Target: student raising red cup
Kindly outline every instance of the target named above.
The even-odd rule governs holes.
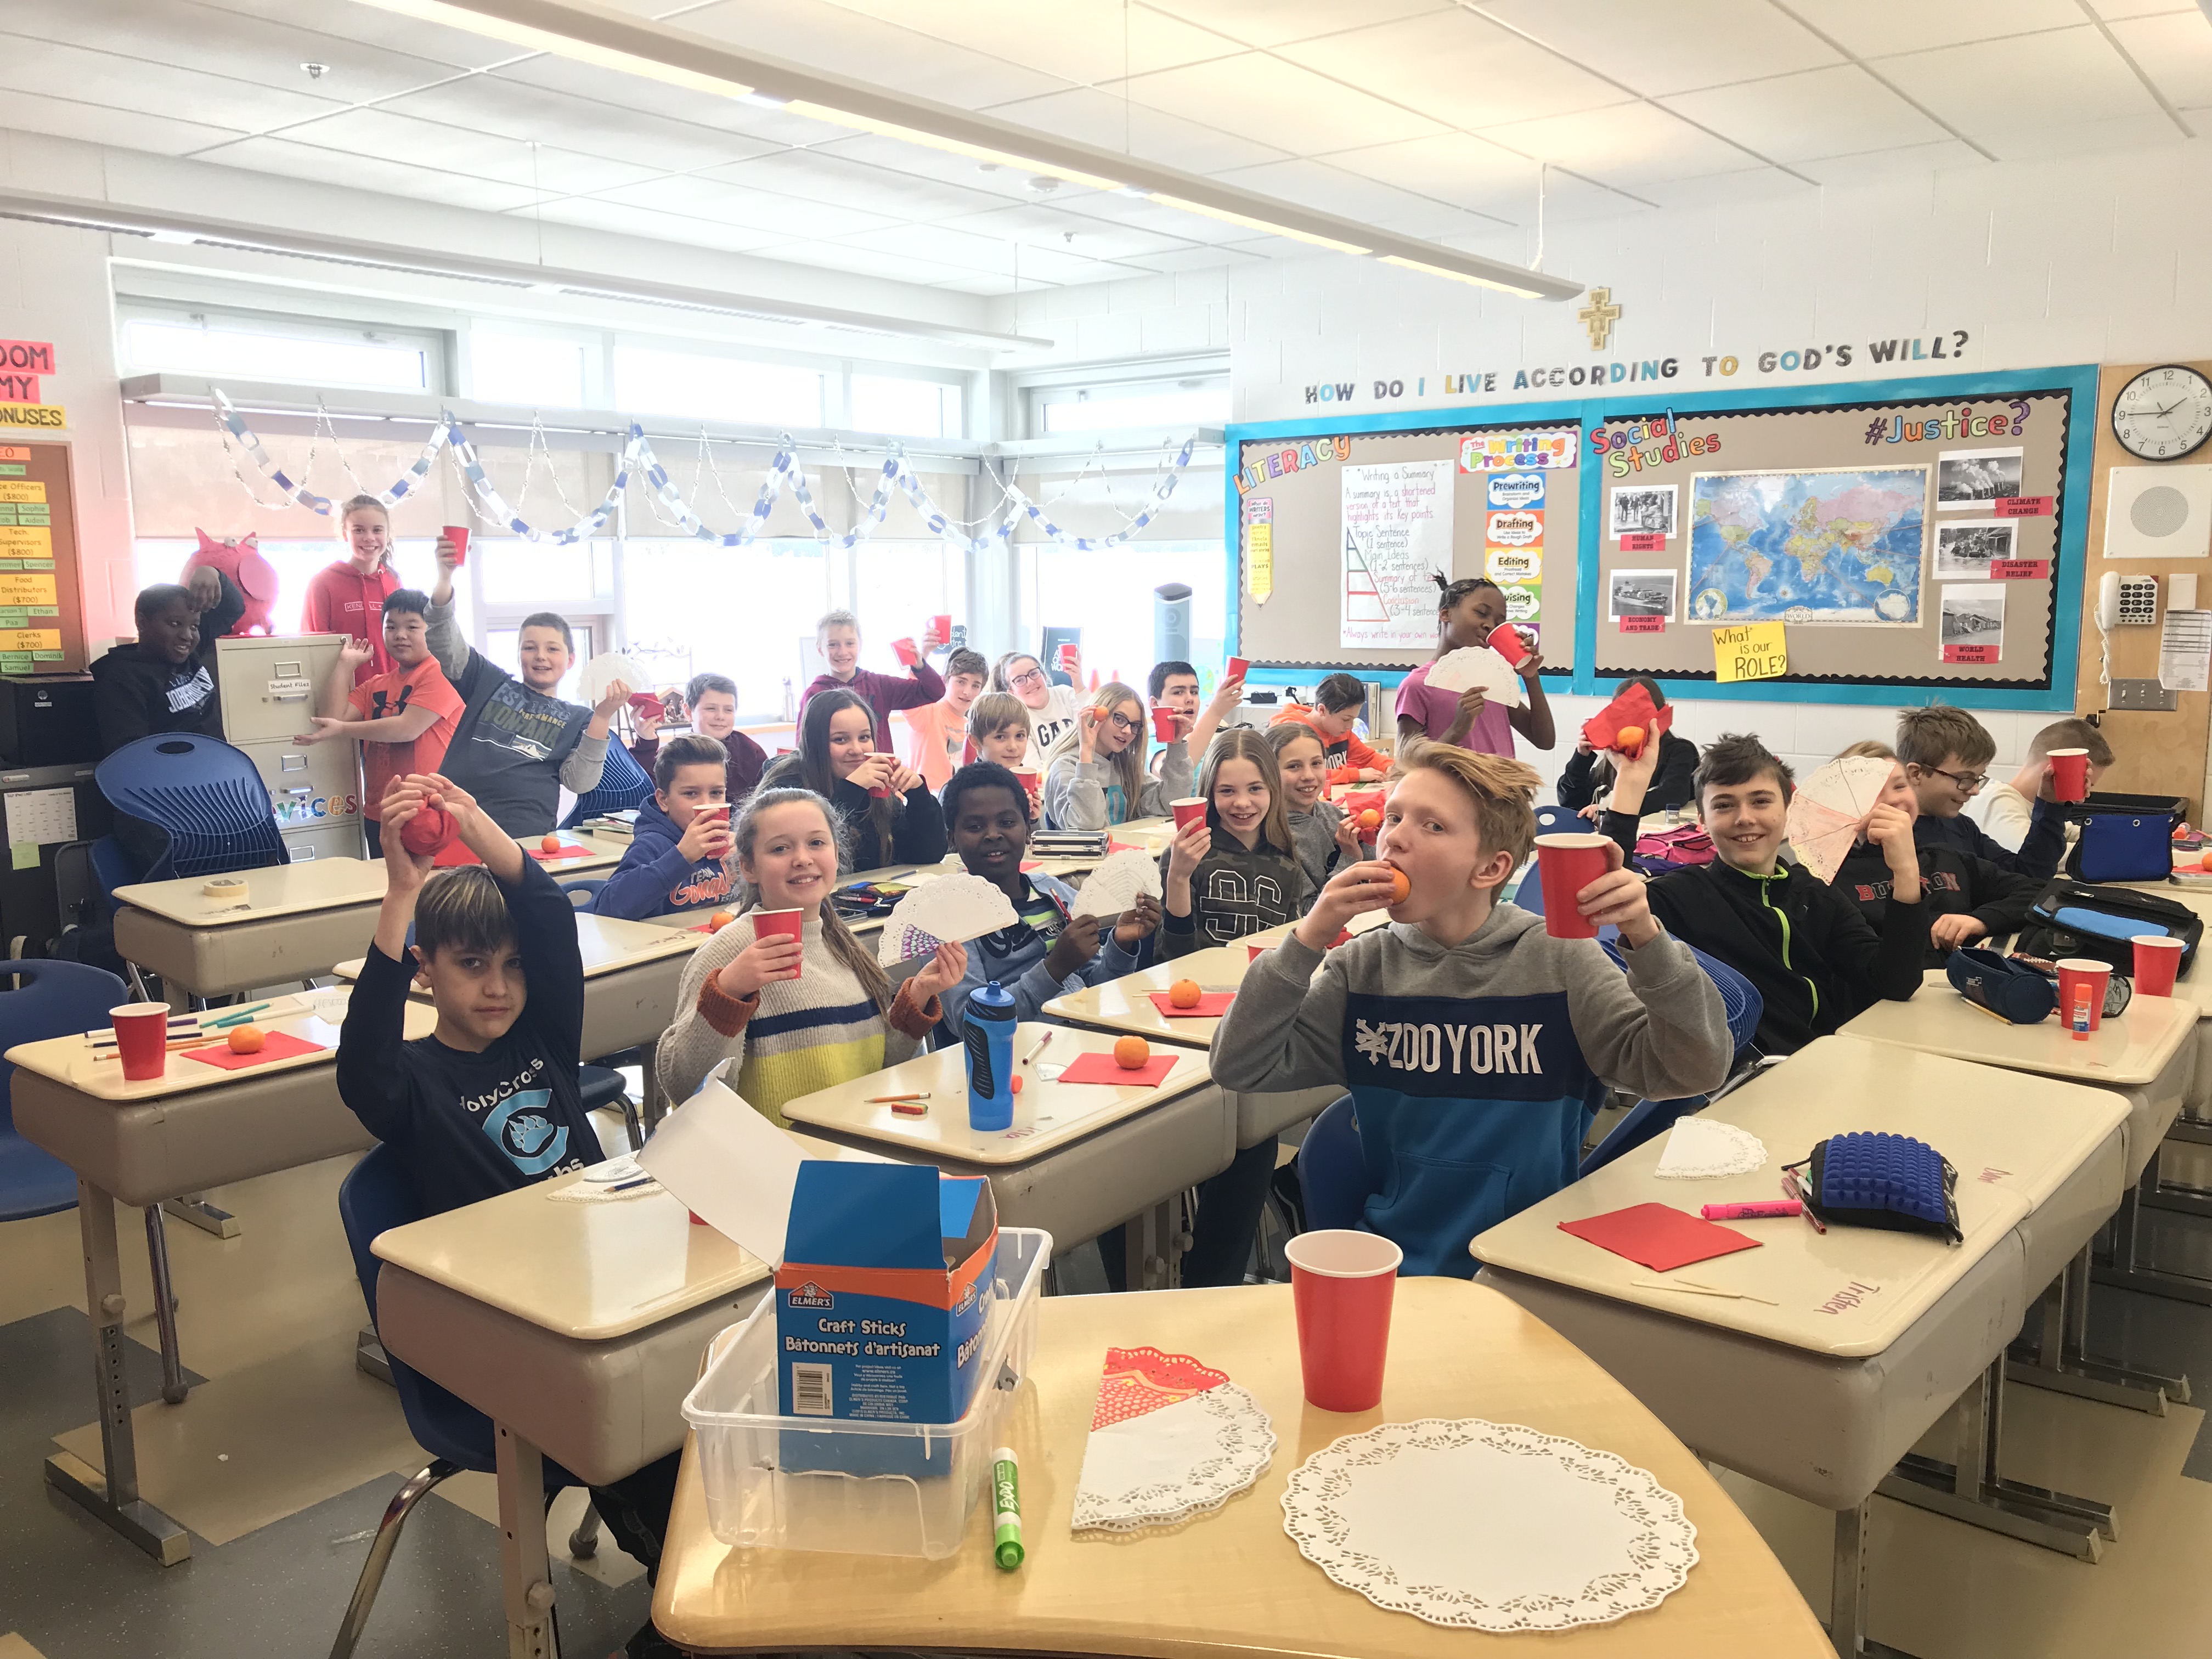
[[[1595,834],[1567,833],[1540,836],[1535,838],[1537,863],[1547,933],[1559,939],[1595,939],[1598,927],[1580,913],[1578,896],[1583,889],[1610,872],[1609,838]]]
[[[1205,798],[1184,798],[1170,802],[1170,810],[1178,835],[1194,823],[1205,822],[1208,803]]]
[[[1163,707],[1156,707],[1152,711],[1154,736],[1157,741],[1164,744],[1172,742],[1177,735],[1177,714],[1172,709]]]
[[[1517,627],[1509,621],[1501,624],[1492,631],[1486,641],[1488,647],[1504,657],[1509,665],[1517,669],[1529,653],[1526,641]]]
[[[795,908],[773,910],[758,910],[753,913],[755,938],[782,937],[803,942],[804,911]],[[803,958],[799,971],[803,978]]]
[[[2051,749],[2048,753],[2054,799],[2062,803],[2081,803],[2087,799],[2088,751],[2081,748]]]
[[[455,550],[455,565],[457,568],[465,565],[471,530],[465,526],[449,525],[442,527],[441,534],[453,544]]]

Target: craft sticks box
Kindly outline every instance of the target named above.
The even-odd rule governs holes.
[[[978,1359],[994,1287],[991,1272],[999,1235],[994,1201],[987,1181],[945,1177],[930,1166],[808,1160],[799,1165],[782,1255],[775,1279],[779,1403],[784,1416],[949,1425],[963,1416],[977,1387]]]

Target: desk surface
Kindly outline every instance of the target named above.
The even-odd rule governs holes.
[[[585,979],[590,979],[666,957],[688,956],[710,936],[689,927],[608,917],[580,911],[575,916]],[[356,958],[337,963],[332,972],[348,981],[357,978],[364,959]],[[694,924],[703,924],[707,918],[697,916]]]
[[[1820,1038],[1779,1066],[1707,1109],[1704,1115],[1750,1131],[1765,1144],[1768,1162],[1753,1175],[1701,1180],[1661,1179],[1653,1173],[1666,1140],[1662,1136],[1476,1237],[1471,1249],[1482,1261],[1674,1316],[1842,1358],[1881,1353],[2128,1121],[2127,1103],[2112,1093],[1845,1036]],[[1929,1236],[1859,1227],[1833,1227],[1824,1237],[1797,1217],[1726,1223],[1761,1246],[1679,1268],[1671,1277],[1771,1299],[1775,1304],[1641,1287],[1632,1281],[1667,1281],[1670,1278],[1560,1230],[1559,1224],[1653,1201],[1695,1215],[1701,1205],[1778,1198],[1781,1165],[1802,1160],[1823,1137],[1855,1129],[1906,1133],[1936,1146],[1955,1167],[1963,1244]]]
[[[1017,1026],[1012,1047],[1024,1089],[1015,1099],[1012,1126],[1007,1130],[976,1131],[968,1126],[964,1048],[957,1046],[924,1054],[865,1078],[791,1101],[782,1109],[790,1121],[973,1165],[1018,1165],[1211,1082],[1205,1054],[1185,1048],[1164,1046],[1158,1052],[1173,1056],[1174,1066],[1158,1086],[1048,1083],[1038,1074],[1038,1066],[1064,1066],[1082,1052],[1110,1054],[1117,1039],[1110,1034],[1024,1022]],[[921,1117],[896,1115],[888,1104],[867,1104],[868,1097],[921,1089],[930,1091],[929,1112]],[[1048,1030],[1054,1039],[1034,1063],[1018,1063]]]
[[[98,1100],[132,1103],[307,1067],[334,1064],[340,1027],[305,1012],[255,1023],[266,1030],[284,1032],[322,1046],[318,1052],[263,1062],[234,1071],[188,1058],[182,1049],[167,1053],[162,1077],[139,1081],[125,1080],[118,1060],[97,1060],[82,1035],[59,1037],[11,1048],[5,1054],[7,1060]],[[404,1038],[410,1041],[429,1035],[435,1026],[435,1012],[425,1004],[410,1004],[404,1011]],[[225,1040],[222,1033],[209,1038],[209,1047]]]
[[[1044,1299],[1031,1380],[1013,1411],[1009,1437],[1019,1456],[1027,1559],[1012,1573],[991,1565],[988,1506],[977,1504],[963,1549],[943,1561],[728,1548],[708,1533],[696,1448],[688,1443],[653,1611],[655,1624],[680,1647],[707,1651],[860,1647],[1145,1656],[1148,1659],[1449,1659],[1545,1650],[1639,1659],[1832,1659],[1824,1633],[1771,1552],[1700,1463],[1624,1389],[1554,1332],[1484,1285],[1430,1277],[1398,1282],[1389,1372],[1381,1410],[1342,1415],[1316,1411],[1303,1402],[1290,1291],[1285,1285]],[[1344,1434],[1421,1417],[1490,1419],[1571,1437],[1648,1470],[1683,1500],[1701,1557],[1685,1585],[1656,1609],[1608,1625],[1540,1638],[1491,1636],[1382,1610],[1305,1562],[1285,1531],[1279,1498],[1298,1464]],[[1220,1366],[1261,1402],[1279,1437],[1273,1465],[1251,1491],[1174,1530],[1074,1538],[1068,1527],[1105,1347],[1146,1344]]]
[[[1041,1011],[1051,1018],[1084,1026],[1200,1048],[1208,1047],[1219,1022],[1218,1018],[1170,1018],[1161,1014],[1148,994],[1165,990],[1180,979],[1192,979],[1206,992],[1237,991],[1253,958],[1242,940],[1231,946],[1207,949],[1047,1001]]]
[[[1922,989],[1910,1002],[1879,1001],[1843,1027],[1842,1034],[1998,1066],[2109,1087],[2133,1087],[2154,1082],[2193,1030],[2198,1013],[2194,1005],[2173,999],[2139,997],[2124,1012],[2079,1041],[2054,1018],[2032,1026],[2010,1024],[1968,1002],[1950,987],[1942,969],[1929,969]]]

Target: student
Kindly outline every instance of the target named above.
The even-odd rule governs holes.
[[[1986,769],[1996,755],[1996,742],[1980,722],[1963,708],[1938,704],[1900,711],[1894,750],[1914,787],[1920,811],[1914,832],[1920,846],[1942,845],[1984,859],[1999,868],[2046,880],[2054,874],[2064,852],[2067,810],[2057,803],[2038,799],[2031,813],[2029,827],[2017,851],[2007,850],[1963,815],[1965,807],[1988,781]]]
[[[379,817],[381,799],[391,781],[407,775],[438,773],[465,707],[428,648],[426,622],[428,597],[416,590],[395,588],[384,599],[381,614],[385,654],[393,668],[355,684],[357,668],[368,659],[366,648],[353,641],[343,647],[321,693],[320,708],[309,732],[295,737],[295,744],[308,745],[337,738],[353,738],[362,742],[364,822],[371,858],[381,857]]]
[[[1428,689],[1429,664],[1417,668],[1402,681],[1395,705],[1401,739],[1425,738],[1480,751],[1512,757],[1516,731],[1540,750],[1549,750],[1555,744],[1553,716],[1540,678],[1540,654],[1531,651],[1516,670],[1524,683],[1525,706],[1516,708],[1490,706],[1480,689],[1456,694]],[[1440,642],[1436,655],[1438,659],[1455,649],[1485,645],[1495,629],[1507,620],[1504,594],[1496,583],[1479,577],[1449,582],[1438,573]]]
[[[1074,727],[1079,704],[1078,694],[1069,686],[1051,683],[1036,655],[1017,652],[1003,655],[993,667],[992,689],[1016,696],[1024,706],[1031,726],[1030,749],[1040,757]]]
[[[1339,672],[1325,678],[1316,688],[1314,706],[1289,705],[1275,715],[1270,725],[1302,724],[1312,729],[1321,739],[1329,769],[1327,781],[1331,784],[1356,783],[1382,778],[1390,768],[1390,757],[1374,750],[1357,736],[1353,727],[1364,704],[1365,689],[1353,675]]]
[[[1597,801],[1613,787],[1614,768],[1611,755],[1600,756],[1578,732],[1575,752],[1565,766],[1556,786],[1557,804],[1595,822],[1598,816]],[[1692,780],[1698,757],[1696,744],[1669,732],[1659,734],[1657,771],[1645,797],[1645,811],[1672,811],[1693,799]],[[1632,676],[1615,685],[1616,697],[1639,684],[1645,689],[1656,710],[1668,706],[1665,695],[1655,680],[1647,676]]]
[[[1325,799],[1329,771],[1322,734],[1304,722],[1279,720],[1267,732],[1281,781],[1288,825],[1304,883],[1306,908],[1338,865],[1357,863],[1364,855],[1357,828],[1340,808]]]
[[[1168,816],[1169,802],[1192,793],[1193,774],[1188,742],[1181,737],[1164,745],[1158,776],[1148,776],[1143,763],[1147,732],[1146,709],[1132,687],[1111,681],[1095,693],[1073,725],[1044,756],[1044,820],[1048,829],[1095,832],[1131,819]]]
[[[1755,1045],[1767,1055],[1790,1054],[1815,1037],[1832,1033],[1878,1000],[1908,1000],[1918,988],[1929,938],[1911,817],[1894,805],[1876,805],[1867,826],[1868,839],[1879,847],[1895,886],[1875,931],[1851,901],[1801,866],[1779,862],[1794,776],[1755,736],[1729,734],[1705,749],[1693,781],[1699,815],[1715,845],[1715,860],[1653,880],[1647,890],[1650,913],[1675,937],[1735,969],[1759,989],[1765,1003]],[[1619,777],[1599,826],[1626,853],[1634,846],[1645,792],[1659,761],[1658,747],[1647,744],[1639,757],[1619,759]]]
[[[1954,950],[1987,939],[2000,939],[2016,932],[2025,922],[2043,884],[2034,878],[2003,871],[1983,859],[1943,846],[1917,847],[1922,907],[1929,918],[1929,945],[1922,960],[1925,968],[1942,967]],[[1835,889],[1855,903],[1869,926],[1881,933],[1894,878],[1882,848],[1863,838],[1843,860],[1834,879]],[[1905,768],[1886,745],[1868,740],[1848,746],[1841,754],[1891,762],[1891,775],[1880,797],[1881,803],[1917,818],[1918,800]]]
[[[301,623],[302,632],[348,634],[368,649],[357,661],[356,682],[391,672],[396,665],[385,648],[380,614],[390,596],[399,590],[399,580],[389,564],[390,533],[387,509],[378,497],[361,494],[344,502],[339,526],[349,549],[349,557],[329,565],[310,580],[304,600]]]
[[[1242,676],[1221,679],[1212,697],[1201,709],[1197,672],[1187,662],[1170,661],[1154,665],[1147,678],[1152,708],[1164,708],[1176,716],[1175,732],[1189,756],[1203,756],[1216,731],[1243,702],[1245,683]],[[1166,763],[1170,745],[1162,745],[1150,758],[1147,769],[1157,777]]]
[[[1028,711],[1018,697],[1005,692],[984,692],[970,706],[967,723],[968,741],[978,758],[1018,772],[1027,767],[1031,729]]]
[[[2093,791],[2115,762],[2115,754],[2104,733],[2085,719],[2066,719],[2045,726],[2032,738],[2027,762],[2011,781],[1990,782],[1984,794],[1981,826],[1988,839],[2016,854],[2022,847],[2033,824],[2033,804],[2052,800],[2048,757],[2051,749],[2078,748],[2087,750],[2087,787]]]
[[[200,609],[190,588],[162,583],[141,590],[134,603],[137,642],[116,646],[91,664],[94,712],[103,757],[143,736],[182,732],[221,738],[222,724],[218,690],[210,669],[200,655]]]
[[[726,753],[713,739],[690,733],[660,744],[655,757],[653,799],[640,806],[631,843],[591,905],[595,914],[632,920],[721,906],[729,900],[734,885],[727,861],[732,842],[728,816],[721,809],[726,802]]]
[[[852,870],[874,870],[896,864],[933,864],[945,858],[946,844],[943,811],[924,778],[877,746],[878,730],[872,708],[855,691],[840,689],[820,692],[808,703],[800,722],[799,751],[778,757],[763,777],[763,789],[807,789],[831,802],[844,824]]]
[[[566,619],[553,612],[537,612],[523,619],[517,635],[520,682],[468,646],[455,624],[453,577],[459,558],[453,543],[441,534],[435,545],[440,575],[426,612],[428,645],[465,707],[442,769],[511,836],[535,839],[556,828],[562,787],[580,796],[597,786],[602,775],[611,714],[626,702],[631,688],[614,680],[596,707],[589,709],[558,698],[556,690],[574,661],[573,637]]]
[[[1268,1093],[1337,1084],[1352,1091],[1369,1189],[1363,1224],[1402,1247],[1402,1273],[1471,1277],[1474,1236],[1576,1180],[1582,1141],[1607,1087],[1662,1100],[1706,1092],[1725,1078],[1734,1051],[1718,991],[1692,955],[1651,915],[1642,878],[1618,866],[1580,892],[1578,910],[1594,923],[1618,926],[1626,974],[1591,941],[1553,939],[1541,919],[1497,898],[1534,843],[1535,771],[1521,763],[1434,743],[1402,752],[1374,859],[1339,871],[1284,944],[1254,961],[1212,1042],[1209,1066],[1224,1088]],[[1389,906],[1392,923],[1328,949],[1352,917]],[[1392,907],[1397,872],[1411,884],[1407,898]]]
[[[758,787],[769,761],[765,750],[753,738],[738,728],[737,687],[727,676],[702,672],[688,681],[684,694],[694,734],[720,742],[726,750],[726,797],[732,803],[741,802]],[[632,755],[648,773],[654,772],[659,746],[659,720],[647,717],[641,721],[641,733],[630,744]]]
[[[877,730],[888,741],[893,711],[936,703],[945,696],[945,683],[927,663],[927,654],[939,647],[933,627],[921,636],[919,658],[905,677],[895,677],[859,668],[860,637],[857,618],[850,611],[838,610],[825,614],[817,623],[817,646],[830,667],[810,684],[799,699],[801,717],[814,697],[827,691],[843,689],[859,695],[874,714]]]
[[[968,964],[961,945],[945,945],[893,994],[872,944],[856,939],[826,902],[843,860],[830,803],[815,793],[769,784],[744,804],[735,827],[736,857],[743,881],[737,919],[714,934],[694,955],[679,983],[677,1018],[658,1046],[658,1075],[671,1100],[686,1100],[717,1064],[735,1058],[728,1079],[737,1093],[779,1126],[789,1127],[781,1108],[801,1096],[866,1076],[910,1057],[943,1016],[940,994],[960,981]],[[798,909],[805,914],[801,939],[756,935],[755,918],[761,910]]]
[[[343,1102],[398,1158],[424,1215],[441,1213],[601,1162],[603,1150],[579,1095],[578,1060],[583,1032],[584,984],[577,931],[568,897],[465,793],[440,775],[396,776],[379,808],[393,836],[386,894],[342,1024],[333,1075]],[[656,1570],[679,1458],[674,1453],[609,1486],[592,1488],[593,1504],[625,1551]],[[441,807],[483,866],[434,872],[434,856],[408,853],[398,842],[405,823],[428,806]],[[406,1042],[403,1020],[410,982],[428,991],[437,1014],[432,1035]],[[632,1638],[631,1652],[649,1652],[650,1626]]]
[[[1039,871],[1024,874],[1020,868],[1033,825],[1029,797],[1012,772],[987,761],[960,768],[947,783],[941,796],[953,848],[967,872],[999,885],[1014,907],[1018,921],[997,933],[970,941],[963,978],[944,994],[947,1027],[955,1030],[969,995],[994,980],[1014,996],[1018,1020],[1042,1020],[1042,1004],[1057,996],[1128,975],[1141,968],[1143,947],[1160,923],[1160,902],[1146,894],[1118,918],[1072,915],[1078,892],[1066,883]]]
[[[988,681],[988,665],[980,653],[963,647],[951,653],[945,672],[945,695],[939,702],[905,710],[904,719],[909,732],[907,757],[909,768],[921,775],[933,790],[942,790],[970,748],[967,723],[969,711]]]

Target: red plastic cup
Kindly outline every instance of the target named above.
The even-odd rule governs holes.
[[[1227,659],[1224,665],[1224,679],[1240,679],[1249,675],[1250,665],[1249,659],[1238,656],[1233,656]]]
[[[805,911],[795,908],[775,910],[762,910],[754,912],[754,932],[757,939],[769,937],[787,937],[795,940],[802,940],[805,916]],[[803,961],[800,972],[803,977]]]
[[[1609,838],[1593,833],[1565,833],[1536,836],[1536,853],[1547,933],[1560,939],[1595,939],[1598,928],[1580,914],[1577,898],[1582,890],[1607,872]]]
[[[951,613],[939,613],[932,617],[933,631],[936,635],[941,646],[949,646],[951,642],[952,620]]]
[[[920,655],[915,641],[909,638],[900,638],[892,642],[894,651],[902,665],[909,667],[918,665]]]
[[[1379,1404],[1382,1391],[1395,1279],[1403,1258],[1399,1246],[1379,1235],[1355,1230],[1322,1230],[1297,1235],[1285,1248],[1290,1263],[1305,1399],[1322,1410],[1348,1413],[1372,1410]]]
[[[1020,769],[1010,769],[1020,781],[1030,798],[1033,809],[1041,803],[1042,775],[1036,771]]]
[[[457,552],[456,567],[465,565],[471,532],[468,526],[449,525],[442,527],[442,534],[453,544]]]
[[[165,1071],[168,1024],[173,1010],[165,1003],[147,1002],[112,1007],[109,1012],[125,1079],[135,1082],[161,1078]]]
[[[1510,666],[1517,668],[1529,653],[1526,641],[1516,624],[1510,622],[1501,624],[1492,632],[1486,641],[1488,647],[1503,656]]]
[[[1205,798],[1186,798],[1170,803],[1176,833],[1180,834],[1194,822],[1204,822],[1208,802]]]
[[[2070,748],[2048,750],[2054,798],[2061,803],[2080,803],[2085,801],[2087,791],[2087,752],[2086,749]]]
[[[2139,994],[2171,998],[2184,952],[2183,941],[2167,935],[2135,935],[2130,941],[2133,948],[2135,990]]]
[[[1156,707],[1152,711],[1152,721],[1155,738],[1163,744],[1172,742],[1177,735],[1176,710]]]
[[[2112,969],[2106,963],[2086,959],[2062,959],[2056,963],[2059,976],[2059,1017],[2075,1038],[2086,1041],[2087,1034],[2100,1028]]]

